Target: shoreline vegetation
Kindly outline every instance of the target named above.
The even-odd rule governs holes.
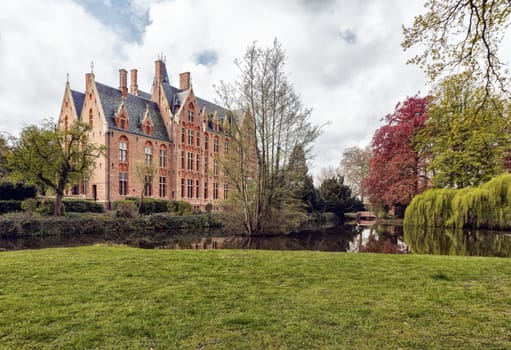
[[[417,255],[346,254],[317,252],[215,250],[199,251],[145,250],[125,247],[97,245],[85,247],[0,252],[0,272],[2,279],[0,290],[0,349],[110,348],[165,349],[169,348],[204,349],[304,348],[325,349],[351,348],[364,349],[429,348],[507,348],[511,346],[511,314],[511,266],[505,258],[475,258]]]

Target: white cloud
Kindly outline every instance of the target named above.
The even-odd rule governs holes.
[[[401,50],[401,25],[412,21],[414,15],[422,11],[420,2],[366,0],[357,2],[345,0],[305,1],[286,1],[180,0],[166,1],[132,0],[128,5],[137,18],[144,18],[147,12],[149,20],[141,32],[141,39],[135,42],[115,31],[69,0],[49,2],[6,2],[0,14],[0,69],[3,77],[0,86],[0,129],[16,133],[24,123],[35,123],[46,117],[58,115],[67,71],[71,76],[72,89],[83,90],[85,73],[89,70],[90,61],[94,59],[96,80],[113,86],[117,84],[118,68],[139,69],[139,88],[149,92],[154,72],[154,61],[160,52],[164,53],[172,82],[177,85],[177,73],[190,70],[195,91],[199,96],[213,100],[215,96],[212,85],[222,80],[231,81],[238,74],[232,60],[242,56],[246,47],[255,40],[264,45],[270,45],[276,36],[281,42],[288,56],[286,67],[305,106],[313,108],[313,120],[319,124],[330,122],[315,144],[314,174],[327,165],[337,166],[344,147],[368,144],[383,115],[393,111],[395,104],[420,90],[426,92],[423,75],[417,68],[404,65],[407,57]],[[214,52],[217,56],[215,62],[209,65],[201,65],[196,58],[202,52]],[[356,40],[348,42],[341,37],[341,32]]]

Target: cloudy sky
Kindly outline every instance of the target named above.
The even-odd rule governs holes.
[[[318,124],[329,123],[314,145],[315,158],[310,165],[312,172],[317,175],[322,167],[337,166],[346,147],[367,145],[386,114],[392,112],[397,102],[418,93],[425,94],[429,89],[425,77],[417,67],[406,65],[406,59],[412,55],[401,50],[402,24],[410,25],[415,15],[423,11],[421,0],[208,0],[20,0],[2,2],[0,16],[0,130],[17,135],[24,125],[37,123],[48,117],[57,118],[68,74],[72,89],[84,91],[85,77],[93,60],[96,81],[118,87],[118,68],[139,69],[139,89],[150,91],[155,61],[161,52],[165,57],[172,85],[178,85],[178,73],[190,70],[195,93],[201,97],[215,101],[213,85],[221,80],[231,81],[238,75],[232,60],[242,56],[250,42],[257,41],[262,45],[270,45],[275,37],[281,42],[287,53],[286,68],[305,106],[313,109],[313,121]]]

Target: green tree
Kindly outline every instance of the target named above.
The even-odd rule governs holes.
[[[285,230],[288,223],[292,225],[304,216],[304,209],[294,205],[291,194],[286,189],[285,175],[289,158],[296,145],[302,147],[306,154],[312,142],[319,135],[319,128],[310,122],[311,111],[303,107],[299,96],[295,91],[284,70],[285,54],[279,42],[275,39],[274,46],[267,48],[261,48],[255,43],[248,48],[243,58],[236,62],[240,72],[240,78],[232,84],[221,83],[216,89],[223,105],[232,111],[232,117],[229,129],[237,147],[238,155],[231,156],[231,160],[239,157],[246,160],[242,165],[232,166],[233,161],[225,163],[232,165],[225,167],[224,172],[231,180],[239,194],[233,197],[240,201],[236,207],[243,211],[243,225],[248,235],[278,230]],[[255,162],[255,169],[251,173],[250,168]],[[235,118],[236,114],[245,118]]]
[[[0,132],[0,179],[1,179],[5,178],[8,174],[7,159],[8,154],[10,150],[8,143],[8,141]]]
[[[89,130],[88,125],[78,122],[72,123],[67,130],[58,130],[52,121],[46,121],[40,126],[32,125],[24,128],[20,136],[16,141],[8,157],[9,168],[15,176],[38,185],[43,185],[54,190],[56,195],[56,202],[54,212],[55,216],[61,216],[62,201],[66,187],[88,177],[92,169],[95,159],[103,153],[104,148],[87,142],[87,137]]]
[[[285,180],[288,184],[288,190],[292,197],[299,201],[305,207],[307,211],[312,211],[316,201],[317,201],[317,192],[315,191],[312,177],[309,173],[305,152],[302,146],[296,145],[290,155],[285,174]]]
[[[372,150],[369,146],[362,148],[355,146],[354,147],[348,148],[343,152],[341,162],[341,171],[344,175],[346,182],[352,190],[352,193],[356,196],[360,196],[363,202],[363,194],[361,190],[362,186],[362,181],[369,175]]]
[[[415,148],[422,151],[424,156],[429,160],[428,170],[433,174],[434,186],[444,188],[459,188],[476,186],[503,172],[504,158],[511,142],[510,132],[510,120],[506,111],[504,101],[495,96],[486,97],[485,88],[480,86],[467,72],[445,79],[433,92],[433,96],[429,105],[429,117],[425,124],[425,128],[421,130],[415,140]]]
[[[332,176],[324,179],[319,187],[319,191],[324,201],[327,211],[333,212],[340,218],[344,218],[344,213],[349,212],[362,210],[363,208],[361,201],[352,196],[350,187],[344,184],[344,178],[341,176]]]
[[[507,91],[507,79],[503,71],[503,64],[499,57],[498,48],[509,24],[509,18],[511,11],[511,3],[507,0],[429,0],[425,2],[426,13],[416,16],[412,27],[403,27],[404,37],[402,45],[405,50],[418,46],[424,47],[424,51],[408,61],[417,64],[424,69],[431,80],[435,80],[444,73],[449,73],[460,68],[480,77],[484,80],[486,94],[489,95],[491,85]]]

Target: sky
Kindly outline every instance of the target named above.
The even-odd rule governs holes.
[[[48,117],[58,118],[68,73],[72,90],[84,91],[86,73],[91,72],[91,61],[97,82],[118,87],[118,69],[138,69],[139,89],[150,92],[154,71],[154,62],[160,54],[164,56],[172,85],[179,86],[178,73],[190,71],[194,92],[201,97],[215,102],[214,84],[233,81],[239,75],[233,60],[242,57],[247,47],[256,40],[261,46],[270,46],[276,37],[285,49],[287,58],[285,68],[305,107],[312,108],[312,123],[324,126],[322,134],[315,141],[309,168],[313,174],[319,174],[322,168],[339,166],[343,151],[348,147],[368,145],[385,115],[392,113],[397,103],[417,94],[424,95],[431,89],[423,73],[418,67],[405,63],[414,53],[401,50],[402,25],[412,25],[414,17],[424,11],[420,0],[204,0],[20,0],[2,2],[0,14],[0,130],[17,136],[24,126],[41,122]]]

